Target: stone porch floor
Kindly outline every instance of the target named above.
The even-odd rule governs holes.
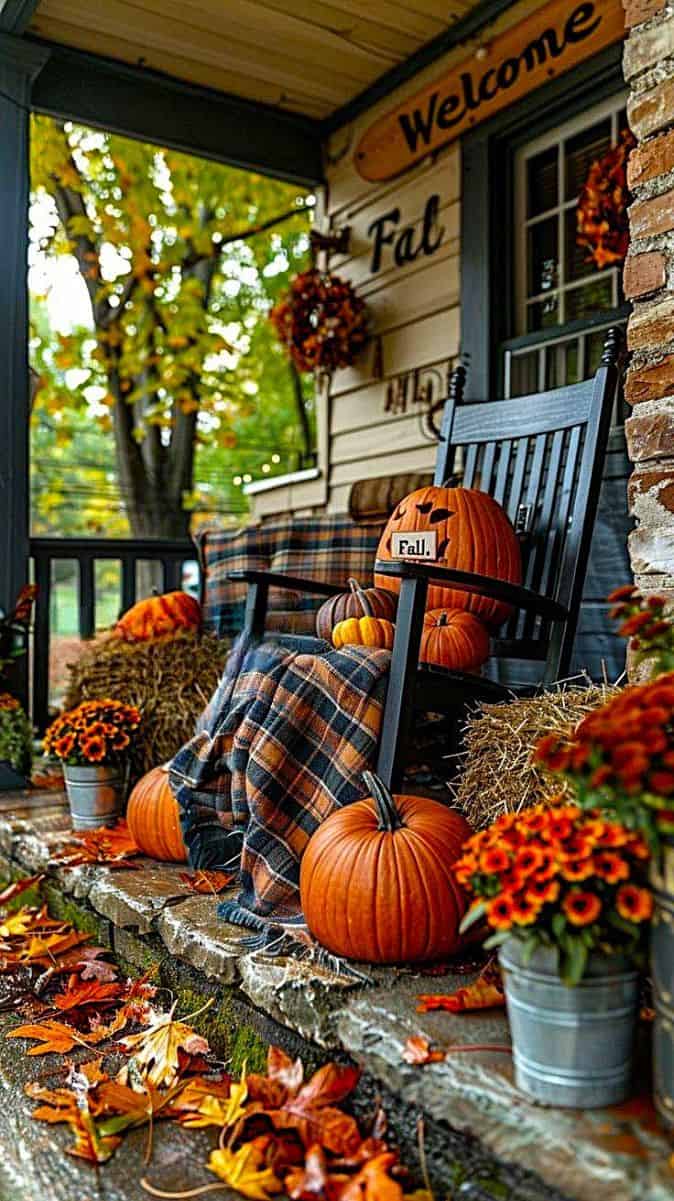
[[[427,975],[409,970],[365,968],[367,985],[328,972],[307,961],[252,953],[245,945],[247,932],[217,919],[215,898],[192,895],[179,878],[181,868],[145,861],[140,871],[98,868],[49,869],[50,854],[63,842],[69,827],[65,799],[57,793],[0,794],[0,872],[5,876],[46,872],[45,893],[55,912],[94,932],[131,971],[157,970],[161,984],[173,991],[188,1013],[197,997],[215,996],[207,1033],[218,1053],[232,1059],[235,1067],[246,1057],[251,1067],[269,1042],[276,1041],[312,1064],[332,1057],[353,1057],[363,1069],[363,1105],[381,1092],[407,1163],[414,1161],[416,1118],[423,1116],[433,1183],[461,1201],[562,1201],[674,1201],[674,1174],[667,1164],[673,1148],[658,1127],[648,1097],[647,1047],[640,1061],[637,1099],[622,1106],[600,1111],[555,1110],[533,1105],[514,1087],[509,1054],[460,1050],[470,1044],[508,1044],[508,1026],[503,1012],[458,1015],[415,1012],[417,993],[451,991],[470,977],[455,974]],[[420,1033],[444,1048],[453,1048],[445,1062],[409,1067],[401,1058],[405,1040]],[[11,1045],[0,1039],[0,1086],[5,1092],[19,1073],[7,1069]],[[43,1168],[26,1192],[12,1191],[13,1199],[30,1201],[39,1194],[50,1201]],[[13,1171],[5,1142],[13,1139],[11,1123],[0,1117],[0,1137],[7,1181]],[[17,1098],[10,1108],[25,1135],[30,1104]],[[113,1172],[101,1197],[146,1195],[140,1189],[121,1194]],[[183,1171],[180,1186],[166,1179],[165,1188],[200,1184],[204,1174],[186,1178]],[[65,1192],[54,1184],[53,1198],[75,1197],[73,1178]]]

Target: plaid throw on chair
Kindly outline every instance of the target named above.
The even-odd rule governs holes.
[[[314,517],[288,517],[233,532],[207,530],[197,539],[203,575],[203,618],[205,628],[221,637],[235,637],[242,628],[247,585],[226,579],[229,572],[241,569],[263,569],[341,586],[345,585],[349,576],[356,576],[364,587],[372,584],[374,560],[383,525],[381,521],[358,524],[347,514],[325,515]],[[298,634],[313,634],[315,629],[315,612],[325,598],[271,588],[267,630]]]
[[[361,773],[374,765],[391,653],[352,645],[337,651],[319,639],[286,638],[247,647],[241,639],[231,654],[224,677],[203,718],[201,731],[172,759],[169,778],[181,810],[182,828],[193,867],[240,871],[241,892],[237,902],[225,902],[220,911],[227,919],[261,931],[273,924],[301,927],[303,922],[299,901],[299,862],[304,849],[314,830],[333,810],[359,798],[363,793]]]

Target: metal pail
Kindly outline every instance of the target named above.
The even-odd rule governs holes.
[[[114,826],[123,813],[126,785],[126,773],[124,767],[119,765],[102,765],[93,764],[77,766],[64,765],[64,774],[66,789],[70,806],[73,829],[84,830],[107,826]]]
[[[524,967],[521,944],[511,937],[499,951],[499,958],[504,975],[507,1009],[511,1029],[516,1085],[535,1100],[555,1106],[591,1108],[620,1103],[630,1094],[633,1065],[633,1047],[639,999],[639,976],[622,957],[590,956],[585,976],[575,988],[564,985],[557,972],[557,956],[554,948],[539,948]]]

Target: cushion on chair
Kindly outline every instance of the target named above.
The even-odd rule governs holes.
[[[382,522],[356,524],[348,514],[325,514],[318,516],[285,518],[235,531],[205,530],[198,539],[203,578],[203,616],[205,628],[220,637],[235,635],[242,628],[247,584],[230,581],[227,577],[233,570],[252,569],[270,570],[337,585],[343,585],[349,576],[356,576],[364,586],[372,584],[374,558],[383,526]],[[324,598],[271,588],[267,629],[286,633],[313,634],[316,611]]]

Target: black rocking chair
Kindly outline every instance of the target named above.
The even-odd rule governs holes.
[[[376,770],[388,788],[400,787],[416,711],[449,714],[458,730],[467,706],[480,701],[504,701],[564,678],[568,674],[600,490],[613,404],[619,379],[618,360],[622,337],[618,329],[608,331],[600,366],[592,380],[554,390],[504,401],[464,403],[465,369],[459,365],[453,372],[444,411],[434,480],[437,485],[458,477],[463,485],[487,492],[506,510],[521,541],[524,585],[411,561],[376,561],[375,571],[401,581],[389,680]],[[509,682],[418,664],[427,592],[430,581],[509,603],[515,612],[492,646],[492,655]],[[270,586],[330,596],[341,590],[322,583],[260,571],[233,572],[231,578],[249,582],[244,630],[253,640],[263,638]],[[538,665],[537,684],[516,682],[517,664]]]

